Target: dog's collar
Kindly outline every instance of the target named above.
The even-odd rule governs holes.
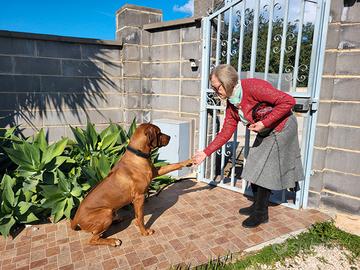
[[[136,155],[140,157],[146,158],[146,159],[150,158],[151,154],[149,153],[145,153],[139,150],[135,149],[128,145],[127,147],[127,151],[128,150]]]

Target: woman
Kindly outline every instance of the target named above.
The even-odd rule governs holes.
[[[257,133],[254,143],[250,149],[242,175],[243,178],[251,183],[251,187],[254,194],[254,202],[252,206],[240,209],[239,213],[250,216],[242,222],[244,227],[255,227],[268,221],[268,204],[271,190],[280,190],[295,187],[297,182],[304,178],[297,132],[297,121],[291,110],[295,103],[295,98],[275,88],[269,83],[263,80],[251,78],[239,81],[237,72],[231,65],[219,65],[213,69],[210,75],[211,86],[217,95],[222,99],[227,99],[226,115],[222,129],[211,143],[203,150],[196,153],[193,159],[197,165],[203,162],[205,158],[225,144],[231,137],[237,127],[239,120],[252,131]],[[268,104],[266,108],[270,112],[260,121],[254,121],[253,115],[259,103]]]

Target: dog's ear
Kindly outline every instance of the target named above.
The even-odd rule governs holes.
[[[145,134],[147,136],[149,144],[150,145],[152,146],[153,145],[153,141],[156,139],[157,135],[155,129],[151,126],[150,126],[146,129]]]

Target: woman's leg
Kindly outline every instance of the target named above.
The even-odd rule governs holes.
[[[251,182],[251,187],[253,195],[253,203],[252,205],[248,207],[242,208],[239,210],[239,214],[244,215],[249,215],[253,212],[255,208],[255,204],[257,195],[257,191],[258,187],[256,184],[252,183]]]
[[[268,222],[268,211],[269,199],[271,194],[271,190],[268,189],[260,186],[258,186],[257,191],[255,204],[253,213],[246,219],[243,221],[242,225],[245,227],[251,228],[256,227],[261,224],[264,223]]]

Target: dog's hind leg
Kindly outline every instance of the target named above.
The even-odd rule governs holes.
[[[95,219],[99,222],[95,222],[97,223],[91,225],[91,227],[90,231],[91,231],[93,235],[89,242],[89,244],[94,245],[108,245],[116,247],[117,246],[121,245],[121,240],[114,238],[101,238],[103,233],[104,232],[111,226],[113,219],[113,210],[109,209],[104,209],[100,213],[96,213]]]

